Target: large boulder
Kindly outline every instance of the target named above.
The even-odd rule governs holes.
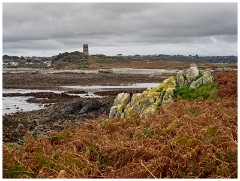
[[[175,78],[172,75],[169,79],[165,79],[159,86],[152,88],[150,88],[145,91],[141,93],[137,93],[132,95],[131,100],[130,99],[130,94],[122,93],[117,95],[117,97],[115,98],[113,106],[111,107],[109,117],[111,118],[128,117],[133,113],[144,114],[148,113],[153,112],[160,106],[164,103],[164,105],[168,103],[173,102],[173,92],[175,88],[176,84]]]
[[[196,64],[191,64],[189,69],[186,70],[186,79],[188,83],[190,83],[194,80],[195,80],[198,75],[199,77],[199,72],[198,68]]]
[[[149,91],[145,91],[142,93],[133,94],[131,101],[131,105],[132,109],[135,113],[141,113],[148,107],[153,104],[154,104],[154,103],[156,99],[155,95],[151,92]]]
[[[128,93],[122,93],[118,94],[114,101],[114,106],[121,104],[124,106],[128,104],[130,100],[130,94]]]
[[[177,73],[176,78],[177,78],[177,82],[180,88],[181,88],[187,85],[186,74],[185,76],[186,72],[187,71],[181,70]]]
[[[127,104],[129,103],[130,99],[130,94],[128,93],[121,93],[119,94],[118,94],[114,101],[114,103],[110,110],[109,117],[112,118],[123,117],[125,116],[124,111]]]
[[[133,107],[133,111],[137,113],[139,113],[142,107],[141,102],[143,102],[144,99],[142,98],[144,98],[142,93],[135,93],[137,94],[133,94],[131,100],[131,107]]]
[[[120,105],[116,105],[118,106],[112,106],[110,110],[109,117],[109,118],[113,118],[124,117],[122,111],[122,106]]]
[[[124,111],[124,117],[130,117],[130,116],[133,112],[133,108],[130,103],[126,105]]]
[[[192,82],[189,87],[190,89],[194,89],[200,86],[203,82],[203,77],[201,77],[195,81]]]
[[[176,84],[176,81],[174,77],[172,75],[169,79],[165,79],[162,84],[161,84],[157,87],[159,92],[160,92],[159,100],[158,98],[156,102],[156,103],[159,107],[159,105],[164,105],[168,103],[173,102],[173,96]]]
[[[202,77],[201,77],[194,81],[192,81],[189,87],[189,88],[194,89],[198,87],[202,84],[208,84],[213,82],[213,76],[211,75],[211,71],[209,70],[205,70],[203,73]]]
[[[145,109],[142,113],[143,114],[153,113],[158,107],[156,104],[153,104],[151,105]]]
[[[196,79],[199,75],[199,71],[197,66],[196,64],[192,64],[191,63],[190,68],[182,70],[179,71],[176,76],[177,80],[177,83],[180,88],[189,86],[190,85],[192,81],[196,80]]]
[[[168,88],[167,88],[165,93],[163,97],[163,99],[161,105],[165,105],[169,103],[172,103],[173,102],[173,98],[175,87],[176,86],[168,86]]]
[[[203,73],[202,80],[203,78],[203,84],[207,84],[212,83],[214,78],[213,77],[211,74],[211,71],[209,70],[205,70]]]

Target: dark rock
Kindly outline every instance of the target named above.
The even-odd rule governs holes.
[[[94,101],[92,102],[91,102],[86,105],[81,109],[79,113],[81,114],[84,113],[90,112],[95,110],[99,110],[101,108],[102,104],[100,102]]]
[[[60,108],[58,108],[54,110],[49,114],[48,118],[52,120],[60,119],[77,118],[83,119],[84,118],[95,118],[101,115],[102,114],[108,114],[109,111],[112,103],[110,101],[106,100],[97,99],[97,100],[92,99],[87,101],[82,101],[82,100],[71,103],[68,104]]]

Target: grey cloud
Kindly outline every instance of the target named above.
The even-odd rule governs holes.
[[[29,51],[32,54],[38,50],[42,53],[52,51],[58,52],[65,49],[72,50],[81,47],[82,43],[88,43],[94,47],[107,47],[103,53],[107,54],[111,54],[110,46],[118,47],[129,46],[141,46],[154,44],[155,45],[161,47],[165,44],[184,44],[186,49],[194,44],[202,47],[204,43],[218,42],[219,47],[227,45],[232,48],[228,52],[232,54],[237,52],[237,3],[3,3],[3,53],[17,52],[16,49]],[[213,55],[219,52],[212,52]],[[186,53],[183,50],[182,54]]]

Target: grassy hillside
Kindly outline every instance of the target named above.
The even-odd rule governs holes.
[[[80,52],[76,51],[68,53],[68,52],[58,54],[52,61],[53,67],[58,69],[62,68],[61,69],[67,68],[66,69],[73,67],[76,68],[80,68],[88,63],[88,56]]]
[[[22,146],[7,143],[3,144],[3,177],[6,178],[237,178],[237,80],[237,72],[215,73],[215,78],[218,88],[218,98],[209,100],[202,98],[191,100],[180,100],[174,103],[161,108],[156,112],[145,117],[140,117],[136,114],[130,118],[120,119],[110,119],[102,117],[97,120],[84,123],[81,128],[74,130],[67,130],[58,133],[54,133],[50,136],[40,136],[34,137],[29,133],[26,134],[26,143]]]
[[[97,63],[106,64],[111,63],[109,64],[118,63],[129,63],[130,61],[129,59],[119,56],[120,57],[116,56],[108,56],[101,54],[98,54],[90,56],[91,57],[89,58]]]

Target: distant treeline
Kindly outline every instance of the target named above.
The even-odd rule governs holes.
[[[237,63],[237,56],[202,56],[194,55],[196,56],[188,55],[190,56],[180,55],[166,55],[161,54],[157,55],[142,55],[126,56],[127,58],[141,60],[149,60],[154,61],[152,60],[174,61],[189,62],[206,63]]]
[[[22,55],[21,57],[15,56],[3,55],[3,60],[25,60],[25,59]]]
[[[124,56],[121,54],[116,55],[118,56],[107,56],[102,54],[98,54],[96,55],[92,55],[91,58],[103,61],[103,60],[108,61],[120,60],[124,61],[129,60],[127,61],[135,60],[139,60],[160,61],[172,61],[187,62],[208,63],[237,63],[238,56],[203,56],[193,55],[195,56],[189,55],[190,56],[182,55],[166,55],[162,54],[148,55],[134,55]],[[58,54],[57,56],[47,57],[23,57],[15,56],[3,55],[3,60],[9,60],[18,61],[31,59],[35,60],[39,59],[43,60],[47,59],[49,60],[53,60],[53,62],[61,61],[68,62],[84,62],[88,60],[87,56],[80,52],[76,51],[74,52],[69,53],[67,52]]]

